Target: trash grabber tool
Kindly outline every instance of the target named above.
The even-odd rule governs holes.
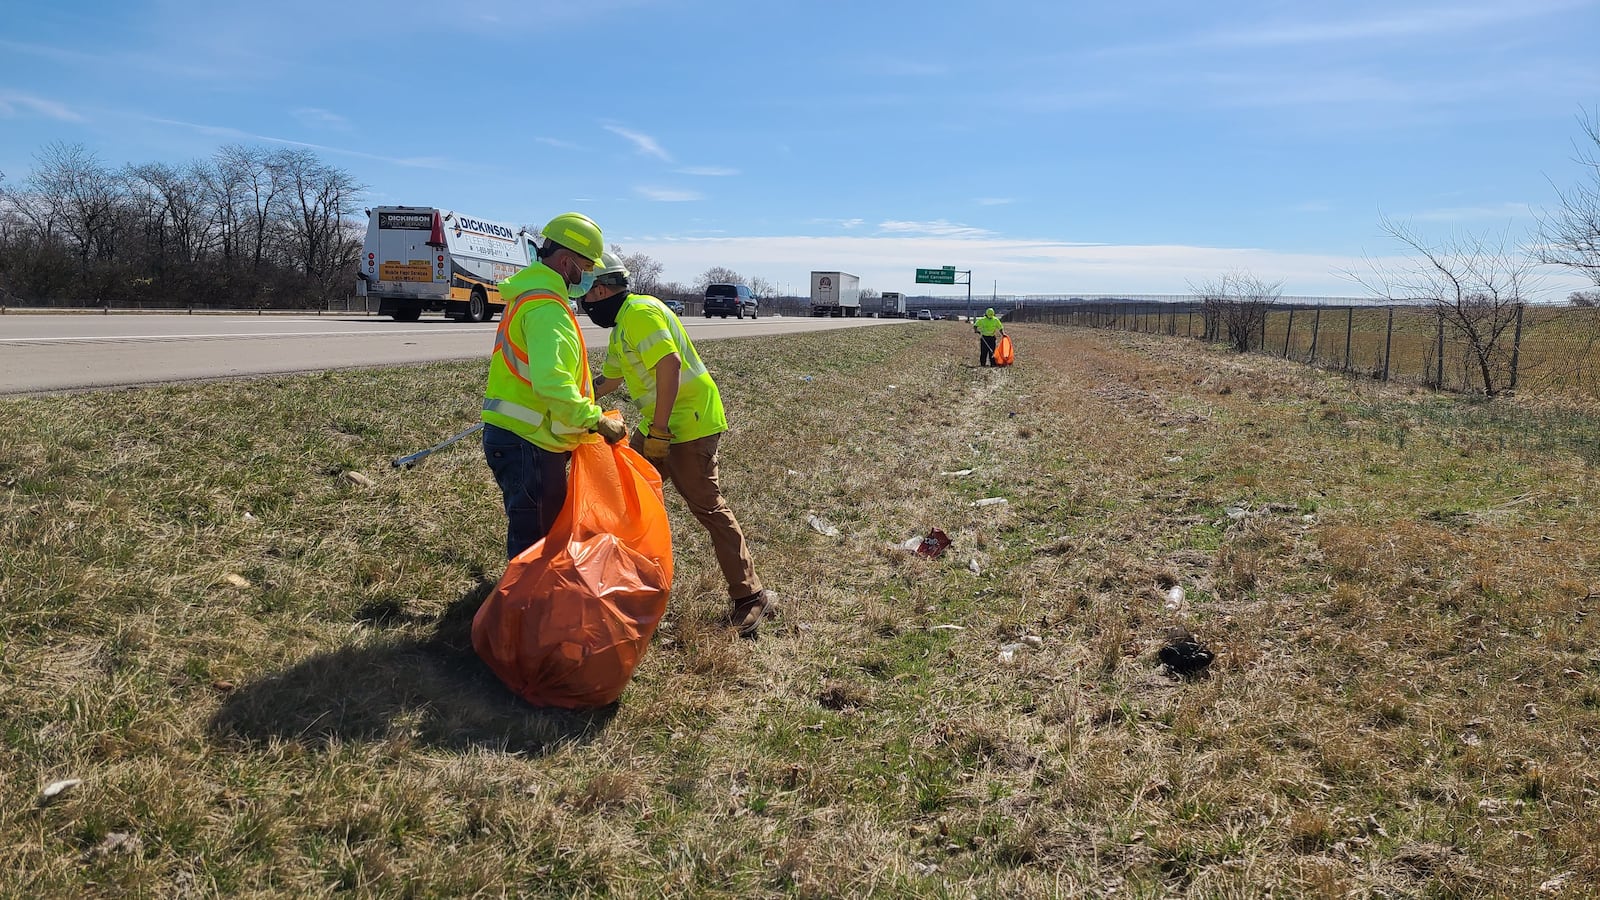
[[[480,431],[483,427],[483,423],[479,422],[442,442],[433,446],[415,453],[397,458],[392,461],[392,467],[399,468],[403,467],[408,468],[413,466],[429,455]]]

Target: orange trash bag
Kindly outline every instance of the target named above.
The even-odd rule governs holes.
[[[993,362],[999,366],[1010,366],[1014,360],[1014,348],[1009,335],[1001,335],[993,354]]]
[[[511,560],[497,587],[473,617],[472,638],[476,652],[508,687],[531,704],[569,708],[604,706],[616,700],[628,684],[666,610],[673,575],[670,528],[663,502],[661,477],[647,460],[626,446],[598,442],[581,444],[572,454],[567,498],[549,534]]]

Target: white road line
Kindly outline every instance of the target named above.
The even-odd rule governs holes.
[[[289,332],[265,333],[191,334],[155,335],[87,336],[66,336],[31,338],[0,338],[0,344],[42,344],[68,342],[126,342],[207,339],[235,339],[326,336],[345,337],[357,337],[371,335],[409,335],[451,333],[482,333],[489,329],[438,328],[434,329],[397,329],[361,331]]]

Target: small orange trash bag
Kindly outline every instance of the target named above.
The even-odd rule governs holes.
[[[993,362],[999,366],[1010,366],[1014,360],[1014,348],[1009,335],[1001,335],[993,354]]]
[[[672,579],[671,533],[663,503],[661,477],[650,463],[628,447],[597,442],[583,444],[573,451],[567,499],[549,534],[511,560],[496,589],[475,614],[471,635],[476,652],[515,693],[534,705],[574,708],[603,706],[616,700],[629,682],[666,608]]]

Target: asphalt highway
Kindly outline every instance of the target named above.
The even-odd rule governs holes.
[[[323,315],[19,313],[0,314],[0,394],[38,394],[336,369],[400,365],[458,359],[487,358],[498,322],[472,325],[430,317],[410,324],[384,318],[340,313]],[[683,320],[694,342],[897,323],[905,320],[768,317],[752,320],[687,318]],[[587,345],[594,350],[605,347],[609,333],[579,316]]]

